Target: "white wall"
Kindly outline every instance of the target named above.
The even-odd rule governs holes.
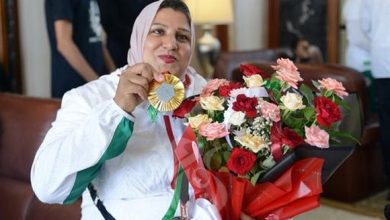
[[[44,0],[18,0],[19,13],[18,11],[19,17],[20,39],[21,55],[22,73],[24,84],[25,92],[27,95],[41,97],[50,97],[50,54],[49,43],[46,30],[46,25],[44,15]]]
[[[230,35],[232,39],[230,46],[231,50],[251,50],[258,49],[266,47],[267,40],[268,12],[268,6],[267,1],[263,0],[234,0],[234,22],[231,26],[231,30]]]

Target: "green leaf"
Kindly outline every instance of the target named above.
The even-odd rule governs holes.
[[[312,84],[313,84],[315,88],[319,89],[320,84],[316,81],[312,80]]]
[[[220,154],[220,148],[222,147],[212,145],[212,142],[205,141],[205,147],[203,155],[203,159],[205,166],[209,169],[215,170],[214,169],[214,167],[218,166],[218,161],[220,160],[221,162],[222,158]],[[218,153],[220,155],[218,156]],[[216,154],[217,156],[215,156]]]
[[[290,115],[287,119],[286,117],[285,124],[290,128],[294,128],[303,127],[304,123],[304,119],[303,121],[302,118],[297,118]]]
[[[307,107],[303,109],[303,113],[306,120],[309,121],[313,121],[315,118],[316,113],[315,108],[311,107]]]
[[[337,101],[336,99],[336,104],[340,106],[344,109],[348,111],[351,111],[351,109],[350,105],[346,102],[340,99],[338,99]]]
[[[231,153],[230,151],[225,151],[222,153],[223,161],[226,163],[230,157]]]
[[[330,98],[332,96],[333,92],[334,91],[327,90],[326,92],[325,90],[324,96]]]
[[[340,138],[345,140],[349,140],[354,142],[360,145],[360,143],[358,139],[352,135],[348,133],[339,131],[331,130],[332,131],[328,131],[329,135],[334,138]]]
[[[197,144],[200,151],[203,152],[205,148],[205,143],[204,145],[205,142],[201,139],[203,138],[197,138]]]
[[[213,170],[219,170],[219,169],[222,165],[222,154],[220,152],[216,152],[212,157],[210,163],[210,168]]]
[[[250,182],[253,184],[251,185],[256,185],[256,184],[258,181],[260,177],[265,171],[263,170],[264,171],[260,171],[256,173],[251,177]]]
[[[214,117],[215,121],[219,122],[220,123],[224,121],[224,111],[216,111]]]
[[[273,91],[280,91],[282,86],[281,85],[279,80],[273,77],[272,76],[271,80],[267,81],[265,85],[264,84],[265,88],[266,88]]]
[[[302,93],[305,98],[306,98],[307,102],[308,103],[304,103],[311,106],[312,106],[313,101],[314,97],[313,92],[307,85],[303,84],[302,83],[299,89]]]

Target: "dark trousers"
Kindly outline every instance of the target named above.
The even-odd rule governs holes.
[[[381,141],[383,152],[385,172],[390,182],[390,78],[384,78],[382,79],[376,79],[375,83],[376,83],[377,92],[378,106],[378,110],[380,121],[380,125]]]

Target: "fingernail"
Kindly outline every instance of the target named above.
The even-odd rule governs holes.
[[[163,81],[164,80],[164,76],[162,74],[158,74],[157,79],[159,81]]]

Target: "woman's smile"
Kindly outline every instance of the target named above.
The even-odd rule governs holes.
[[[159,55],[158,57],[166,64],[170,64],[176,62],[176,60],[177,60],[175,56],[169,55]]]

